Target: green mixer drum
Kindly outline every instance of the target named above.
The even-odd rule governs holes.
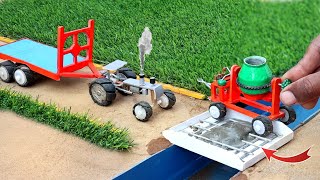
[[[270,69],[266,63],[266,59],[264,57],[258,56],[251,56],[244,59],[244,62],[238,75],[238,83],[242,92],[246,94],[253,95],[263,94],[269,92],[270,84],[272,77],[272,73]]]

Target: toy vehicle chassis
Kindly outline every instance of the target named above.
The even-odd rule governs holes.
[[[265,137],[273,132],[273,126],[271,121],[278,120],[278,119],[287,125],[295,121],[296,115],[294,111],[291,107],[285,106],[280,106],[281,78],[273,78],[271,81],[271,91],[265,94],[252,96],[242,93],[239,86],[237,82],[238,75],[241,68],[236,65],[232,66],[229,76],[223,73],[217,76],[215,80],[211,83],[210,87],[211,91],[211,95],[210,99],[213,103],[209,106],[209,111],[213,118],[222,119],[226,114],[227,108],[231,109],[246,115],[253,118],[252,123],[252,128],[255,133],[261,136]],[[267,116],[262,116],[258,114],[239,106],[239,104],[246,105],[257,108],[270,114]],[[226,84],[222,85],[218,84],[218,80],[222,78],[226,80]],[[270,107],[257,101],[262,100],[271,103]],[[207,86],[207,83],[202,81],[198,81],[205,83]]]

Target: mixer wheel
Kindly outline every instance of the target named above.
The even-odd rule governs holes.
[[[285,114],[284,118],[280,119],[280,121],[287,125],[295,121],[296,117],[296,115],[295,111],[292,107],[288,106],[281,106],[280,109],[280,111],[284,112]]]
[[[223,118],[226,114],[226,106],[222,103],[218,102],[216,103],[212,103],[209,108],[209,112],[212,117],[216,119],[218,119]]]
[[[273,132],[273,126],[272,121],[267,117],[262,115],[257,117],[252,120],[252,128],[255,134],[259,135],[260,136],[265,137],[269,135],[269,134]]]

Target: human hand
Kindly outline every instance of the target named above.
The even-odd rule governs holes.
[[[320,35],[316,38],[315,38],[309,46],[304,56],[298,63],[298,64],[293,67],[283,75],[282,80],[289,79],[293,82],[288,86],[281,92],[280,97],[281,101],[286,105],[292,105],[296,103],[301,104],[304,108],[309,109],[313,108],[316,104],[320,95]]]

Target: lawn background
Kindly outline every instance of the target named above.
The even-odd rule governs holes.
[[[15,39],[27,37],[56,47],[57,26],[64,25],[67,31],[86,26],[88,19],[95,19],[95,33],[94,59],[110,62],[116,59],[122,59],[129,62],[129,66],[137,72],[139,71],[139,64],[137,42],[145,26],[149,27],[153,34],[153,50],[146,60],[146,76],[156,76],[160,81],[193,90],[209,93],[205,86],[195,81],[199,77],[211,82],[214,74],[218,73],[222,67],[237,64],[241,65],[244,58],[253,55],[258,55],[266,57],[269,65],[275,75],[281,75],[301,58],[311,40],[320,33],[320,0],[314,0],[282,2],[268,2],[237,0],[176,0],[172,1],[166,0],[151,0],[147,1],[127,0],[43,0],[6,0],[0,4],[0,35]]]

